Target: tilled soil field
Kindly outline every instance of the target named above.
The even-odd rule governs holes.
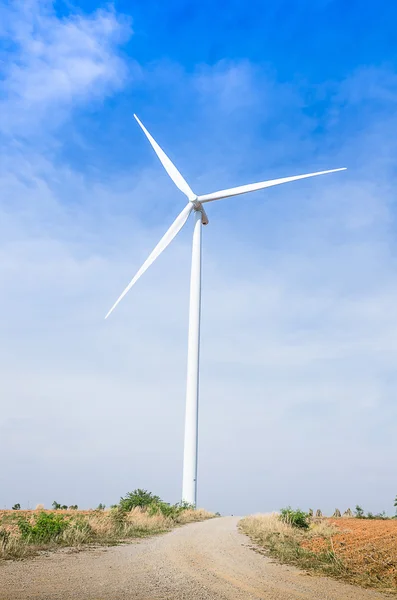
[[[392,590],[397,591],[397,519],[382,520],[372,519],[341,518],[327,520],[337,528],[338,532],[329,540],[319,537],[303,541],[302,546],[317,553],[331,551],[357,579],[365,584],[365,579],[372,583],[379,581],[387,582]]]

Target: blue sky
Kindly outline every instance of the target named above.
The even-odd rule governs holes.
[[[389,2],[344,4],[340,1],[251,3],[168,2],[99,4],[28,0],[22,10],[18,2],[0,2],[0,276],[2,281],[0,333],[1,386],[0,451],[7,459],[2,469],[0,505],[64,502],[88,506],[113,503],[128,490],[143,486],[171,501],[179,500],[181,483],[191,222],[106,322],[102,317],[180,210],[185,199],[168,178],[132,116],[135,111],[198,194],[259,180],[345,166],[347,171],[215,203],[208,208],[210,224],[204,231],[202,362],[200,422],[199,503],[211,509],[234,514],[273,510],[289,504],[331,512],[360,504],[371,511],[390,510],[396,491],[391,458],[397,451],[396,365],[396,153],[397,49],[393,29],[397,9]]]

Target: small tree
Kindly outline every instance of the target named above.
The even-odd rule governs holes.
[[[394,506],[396,510],[396,516],[397,514],[397,495],[396,495],[394,503]]]
[[[364,511],[362,507],[358,505],[356,505],[355,512],[355,517],[358,518],[364,518]]]
[[[17,503],[12,506],[12,510],[19,510],[21,509],[21,505],[18,503]]]
[[[59,503],[55,501],[52,504],[53,509],[56,510],[67,510],[68,508],[68,506],[66,505],[62,505]]]

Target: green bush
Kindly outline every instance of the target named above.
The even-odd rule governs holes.
[[[157,501],[150,504],[147,508],[148,514],[151,516],[161,513],[163,516],[171,518],[175,515],[175,507],[165,502],[161,501]]]
[[[172,505],[161,500],[159,496],[154,495],[146,490],[141,489],[137,489],[132,492],[127,493],[124,497],[121,498],[119,504],[112,507],[114,511],[113,518],[120,521],[121,515],[116,511],[128,512],[135,508],[140,508],[147,511],[151,515],[161,514],[166,517],[172,519],[176,519],[184,510],[194,509],[195,506],[183,501]]]
[[[281,520],[296,528],[307,529],[309,528],[309,515],[303,511],[299,509],[294,510],[289,506],[280,510],[281,515]]]
[[[181,501],[181,502],[176,504],[175,506],[177,506],[182,510],[195,510],[195,505],[187,502],[188,501]]]
[[[132,492],[127,493],[125,497],[121,497],[119,504],[120,509],[126,512],[128,512],[137,507],[141,508],[145,508],[149,507],[152,503],[160,503],[161,501],[160,497],[154,495],[146,490],[141,489],[137,489]]]
[[[154,502],[148,507],[148,511],[150,515],[161,513],[165,517],[172,519],[176,519],[179,514],[185,509],[180,506],[176,504],[174,505],[161,501],[159,502]]]
[[[53,513],[49,513],[41,512],[37,517],[33,525],[24,518],[20,518],[18,522],[18,526],[23,539],[27,539],[32,542],[47,542],[57,539],[69,525],[68,521],[65,520],[64,515],[57,515]]]

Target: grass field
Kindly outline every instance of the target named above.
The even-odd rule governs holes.
[[[165,516],[160,512],[136,507],[129,511],[124,511],[117,508],[106,510],[46,510],[42,509],[34,510],[0,510],[0,559],[19,559],[34,555],[41,550],[53,549],[61,546],[68,547],[81,548],[86,545],[113,545],[132,539],[166,532],[179,525],[210,518],[215,515],[203,510],[186,509],[169,516]]]
[[[397,519],[385,519],[387,520],[347,518],[330,519],[326,518],[312,520],[308,529],[300,529],[282,521],[277,513],[248,517],[240,521],[240,529],[260,546],[264,547],[269,554],[284,562],[296,565],[306,569],[335,577],[366,587],[372,587],[397,594]]]

